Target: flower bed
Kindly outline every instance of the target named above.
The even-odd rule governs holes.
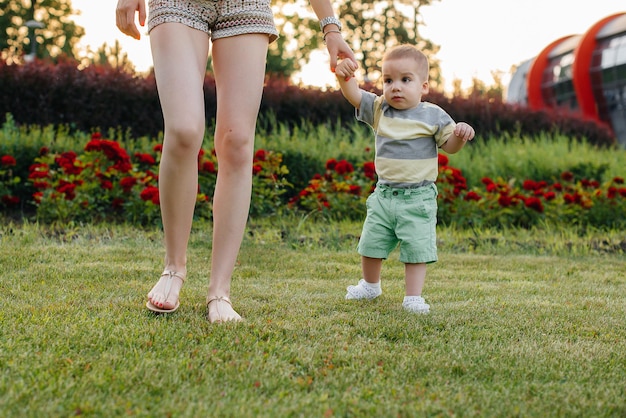
[[[35,206],[37,219],[42,222],[69,221],[87,222],[98,221],[125,222],[147,225],[160,223],[158,180],[158,165],[161,153],[161,146],[131,155],[115,141],[103,138],[96,132],[81,153],[70,151],[53,153],[44,147],[29,167],[28,178],[21,178],[12,170],[18,163],[13,155],[0,155],[0,208],[5,211],[26,204]],[[530,227],[544,223],[556,224],[563,223],[598,227],[621,228],[626,226],[626,188],[623,177],[616,176],[601,185],[598,181],[578,177],[570,172],[563,172],[559,181],[517,180],[501,178],[483,178],[480,185],[469,187],[460,169],[450,166],[447,156],[440,154],[438,187],[439,223],[463,226],[505,226]],[[331,219],[362,219],[365,215],[365,200],[375,185],[375,169],[372,161],[355,164],[345,160],[328,159],[323,173],[315,175],[301,191],[294,191],[290,199],[283,198],[291,186],[287,179],[289,169],[283,163],[281,153],[260,149],[255,154],[253,169],[253,193],[250,215],[254,217],[273,215],[287,210],[319,213]],[[212,200],[218,168],[214,150],[201,150],[198,156],[199,181],[195,217],[208,219],[211,215]],[[18,191],[30,187],[30,202],[21,202]]]

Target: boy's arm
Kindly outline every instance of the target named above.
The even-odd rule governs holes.
[[[356,109],[360,108],[361,99],[362,93],[353,75],[356,68],[354,68],[350,60],[342,60],[337,66],[335,72],[338,81],[343,95]]]
[[[462,149],[466,142],[474,138],[475,132],[473,128],[468,124],[464,122],[459,122],[456,126],[452,134],[448,139],[441,147],[444,151],[452,155]]]

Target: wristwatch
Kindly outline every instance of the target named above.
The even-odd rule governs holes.
[[[320,20],[320,27],[322,32],[324,31],[324,27],[330,24],[334,24],[337,25],[339,30],[343,29],[342,28],[341,22],[336,17],[332,16],[328,17],[326,17]]]

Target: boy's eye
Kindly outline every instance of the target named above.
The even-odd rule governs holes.
[[[412,80],[408,77],[405,77],[401,80],[404,82],[409,82]]]

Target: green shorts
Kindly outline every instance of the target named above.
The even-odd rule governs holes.
[[[386,259],[394,248],[400,243],[400,261],[404,263],[431,263],[437,261],[436,232],[437,200],[437,189],[435,184],[411,189],[394,188],[378,184],[375,190],[367,199],[367,214],[357,248],[359,255],[371,258]]]

